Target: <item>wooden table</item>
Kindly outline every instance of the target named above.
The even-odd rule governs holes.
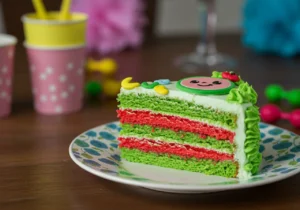
[[[12,209],[16,210],[73,209],[83,210],[94,209],[176,209],[252,209],[300,209],[300,174],[280,182],[260,187],[235,191],[194,195],[181,195],[161,193],[139,188],[126,186],[101,179],[84,171],[72,162],[68,153],[68,147],[72,139],[77,135],[86,130],[104,123],[116,120],[116,101],[112,100],[103,102],[87,103],[82,111],[71,115],[51,117],[37,114],[33,109],[26,55],[24,49],[19,46],[17,50],[13,114],[8,118],[0,120],[0,210]],[[218,44],[219,50],[237,58],[240,66],[235,70],[242,74],[243,78],[253,85],[259,94],[259,105],[266,102],[263,92],[265,87],[268,83],[282,83],[287,89],[299,87],[300,71],[300,60],[287,60],[271,57],[261,57],[245,51],[241,46],[238,36],[223,36],[218,38]],[[149,43],[141,50],[122,53],[116,57],[121,66],[119,77],[132,76],[137,80],[153,80],[159,78],[168,78],[176,80],[189,75],[174,68],[172,62],[176,56],[193,50],[197,40],[193,38],[156,40]],[[294,129],[287,123],[281,121],[278,125],[300,134],[299,130]],[[210,75],[210,72],[203,71],[198,74]]]

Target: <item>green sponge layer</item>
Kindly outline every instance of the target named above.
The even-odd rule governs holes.
[[[232,113],[222,111],[211,108],[208,108],[201,105],[195,104],[195,103],[168,97],[161,97],[153,96],[145,94],[135,94],[132,93],[128,94],[119,94],[117,99],[120,103],[119,108],[138,109],[144,109],[165,114],[170,114],[177,115],[183,117],[187,117],[191,119],[200,120],[206,119],[209,123],[217,123],[221,125],[230,129],[235,129],[237,126],[236,122],[237,120],[237,115]]]
[[[230,178],[236,177],[238,168],[237,164],[231,161],[219,161],[219,162],[211,160],[200,160],[193,158],[187,159],[183,159],[178,156],[165,154],[147,153],[141,151],[137,149],[120,148],[121,150],[121,157],[125,159],[130,162],[140,163],[175,169],[203,173],[207,175],[216,175]]]
[[[157,128],[146,125],[141,125],[121,124],[122,129],[120,132],[120,136],[145,138],[157,140],[161,140],[166,142],[184,144],[189,144],[189,145],[201,147],[209,149],[213,149],[227,153],[233,154],[235,150],[235,145],[227,141],[220,140],[216,140],[215,138],[207,136],[207,139],[202,139],[199,135],[189,132],[178,131],[178,132],[169,129]]]

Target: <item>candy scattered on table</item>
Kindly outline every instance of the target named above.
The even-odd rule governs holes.
[[[95,97],[96,97],[100,95],[103,89],[100,83],[96,81],[90,81],[86,83],[85,90],[88,95],[88,96]]]
[[[115,75],[117,71],[118,67],[118,66],[117,62],[113,59],[109,58],[104,58],[99,60],[95,60],[91,58],[89,58],[86,64],[87,70],[88,78],[91,78],[92,81],[87,80],[86,87],[86,93],[91,96],[98,96],[102,95],[106,97],[111,98],[116,97],[117,95],[120,91],[121,85],[121,81],[115,79]]]
[[[103,91],[104,95],[110,97],[114,97],[119,93],[121,86],[121,85],[120,81],[119,81],[112,79],[108,79],[103,82]]]
[[[91,72],[98,72],[102,73],[106,75],[110,75],[116,73],[118,66],[115,60],[109,58],[105,58],[100,60],[95,60],[90,58],[87,62],[87,69]]]
[[[295,107],[300,107],[300,89],[294,89],[289,91],[285,91],[280,85],[277,85],[273,84],[268,86],[267,87],[265,90],[265,94],[267,98],[270,102],[278,102],[283,99],[287,100],[289,104]]]
[[[299,128],[300,128],[300,109],[297,109],[289,113],[285,112],[282,112],[279,107],[273,104],[268,104],[261,107],[260,110],[261,119],[265,122],[270,123],[274,123],[281,119],[288,120],[294,127]]]

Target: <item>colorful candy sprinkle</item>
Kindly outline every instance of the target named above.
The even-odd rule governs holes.
[[[154,87],[154,89],[158,94],[165,95],[169,93],[169,90],[163,85],[158,85]]]
[[[153,82],[157,82],[162,85],[166,85],[170,84],[170,80],[168,79],[158,79],[160,80],[156,80]]]
[[[121,86],[125,89],[130,90],[140,86],[140,83],[136,82],[132,83],[129,82],[132,80],[132,77],[128,77],[124,79],[123,79],[121,83]]]
[[[152,89],[156,86],[160,84],[157,82],[150,83],[150,84],[146,82],[144,82],[140,85],[143,87],[147,89]]]

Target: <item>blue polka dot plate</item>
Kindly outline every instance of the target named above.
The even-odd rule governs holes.
[[[80,167],[90,173],[108,180],[116,182],[160,191],[178,193],[200,193],[221,191],[245,188],[268,184],[288,178],[300,172],[300,136],[278,127],[260,122],[261,139],[260,152],[262,152],[263,158],[259,173],[248,180],[241,180],[216,176],[209,176],[197,173],[177,170],[135,163],[131,163],[121,159],[117,139],[120,129],[119,122],[113,122],[105,124],[87,131],[83,133],[74,139],[69,148],[69,153],[73,161]]]

